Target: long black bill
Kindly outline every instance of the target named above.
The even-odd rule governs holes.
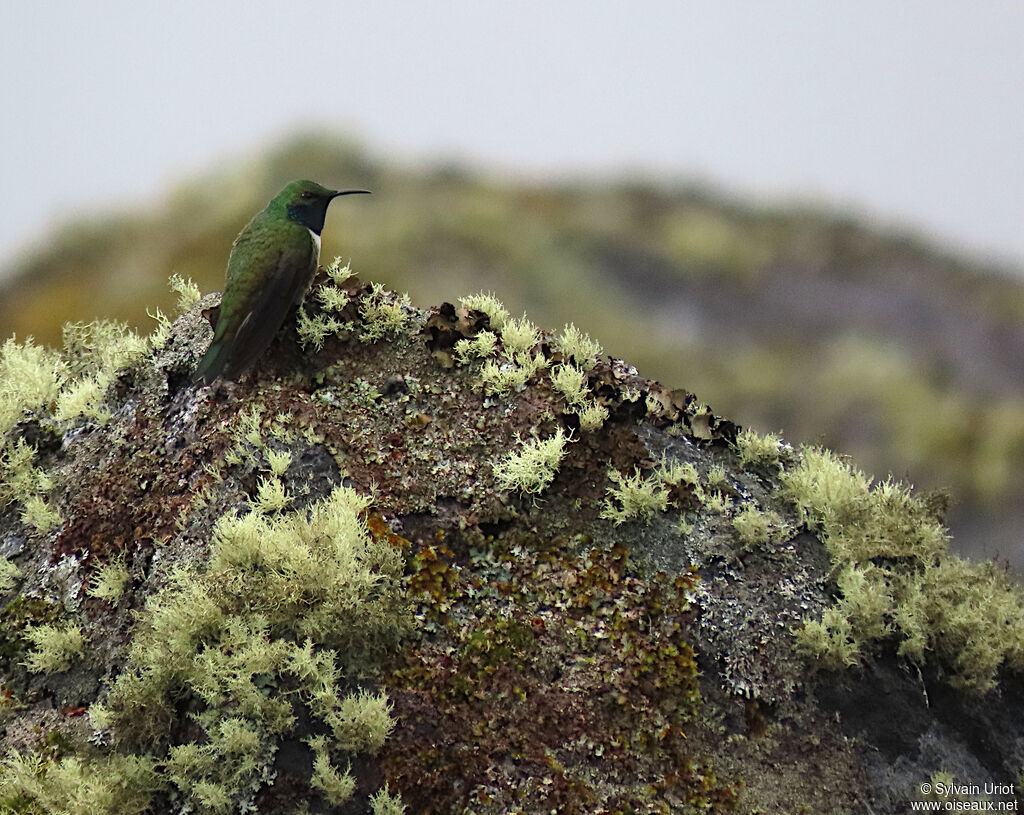
[[[343,190],[335,192],[332,194],[331,198],[347,195],[354,194],[371,194],[371,192],[367,190],[357,189],[350,189],[348,190]]]

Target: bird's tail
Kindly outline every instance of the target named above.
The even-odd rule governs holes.
[[[229,343],[224,340],[215,339],[199,363],[192,377],[193,384],[206,385],[212,384],[215,380],[223,375],[230,358],[229,351]]]

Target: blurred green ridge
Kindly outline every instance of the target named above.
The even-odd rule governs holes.
[[[52,243],[22,260],[0,292],[0,332],[57,343],[63,322],[107,317],[145,326],[147,308],[170,310],[174,299],[165,286],[171,272],[193,278],[204,291],[220,289],[231,241],[248,219],[288,181],[298,177],[373,190],[372,198],[336,202],[327,217],[322,258],[344,257],[359,275],[407,292],[422,306],[483,290],[494,291],[514,315],[527,311],[534,322],[551,329],[571,321],[652,378],[691,390],[718,412],[764,431],[782,430],[789,440],[820,442],[853,455],[863,468],[881,475],[891,472],[926,488],[948,488],[955,499],[949,522],[961,548],[983,555],[1000,555],[1024,570],[1024,565],[1024,298],[1024,283],[1002,271],[939,249],[917,238],[875,228],[853,218],[806,207],[758,207],[691,184],[646,179],[515,183],[458,166],[412,166],[383,161],[347,139],[306,134],[258,157],[183,183],[148,211],[72,224],[54,230]]]

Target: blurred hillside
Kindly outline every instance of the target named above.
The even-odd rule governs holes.
[[[172,271],[195,280],[204,291],[220,289],[230,243],[241,227],[290,179],[309,176],[329,185],[367,187],[374,196],[339,200],[330,208],[322,256],[347,258],[360,276],[406,290],[422,305],[482,290],[494,291],[515,314],[526,309],[533,320],[550,329],[571,320],[601,341],[608,352],[639,364],[641,374],[693,391],[719,413],[764,431],[782,430],[788,440],[826,443],[855,457],[861,467],[883,476],[889,472],[926,488],[948,488],[954,497],[948,519],[959,549],[1006,559],[1024,568],[1024,283],[904,235],[882,232],[856,220],[814,210],[759,208],[686,184],[655,180],[513,184],[457,167],[408,167],[383,161],[342,140],[306,136],[263,157],[185,183],[149,211],[119,214],[55,229],[51,243],[18,263],[0,290],[0,334],[57,342],[64,321],[111,317],[146,325],[148,308],[172,306],[165,282]]]

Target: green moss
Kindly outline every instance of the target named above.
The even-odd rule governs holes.
[[[836,604],[821,621],[807,619],[802,632],[797,632],[799,648],[832,666],[856,662],[874,644],[894,639],[898,654],[920,664],[931,661],[949,673],[953,685],[980,691],[992,690],[1002,668],[1024,673],[1024,592],[992,563],[972,563],[948,552],[946,532],[925,503],[911,494],[909,489],[890,480],[875,484],[861,472],[825,450],[806,449],[798,465],[784,473],[784,488],[810,529],[818,531],[833,560],[837,586]]]

